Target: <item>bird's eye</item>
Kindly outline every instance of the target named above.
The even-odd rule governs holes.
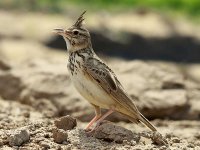
[[[80,33],[76,30],[74,31],[73,32],[74,35],[78,35]]]

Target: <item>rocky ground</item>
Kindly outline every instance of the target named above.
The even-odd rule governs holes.
[[[67,52],[57,50],[60,47],[51,47],[51,42],[55,41],[56,37],[49,31],[57,26],[65,23],[59,17],[51,16],[40,16],[42,22],[40,27],[36,26],[37,19],[37,15],[30,14],[25,17],[19,13],[21,21],[16,23],[10,30],[3,30],[9,22],[16,22],[16,16],[14,14],[5,12],[0,12],[1,19],[3,19],[0,29],[0,135],[0,149],[88,149],[135,149],[139,150],[148,149],[156,150],[175,149],[181,149],[186,150],[191,149],[200,150],[200,82],[199,84],[200,66],[197,62],[188,64],[182,64],[173,62],[146,60],[129,60],[116,57],[104,57],[107,62],[116,73],[119,79],[124,87],[132,97],[136,96],[140,99],[135,102],[138,107],[141,111],[158,129],[162,136],[149,132],[147,128],[140,124],[138,125],[131,123],[121,115],[116,113],[107,118],[114,123],[105,122],[101,125],[92,134],[88,134],[83,130],[87,123],[94,115],[93,109],[75,90],[70,80],[66,65],[67,57]],[[158,32],[152,36],[162,37],[169,36],[163,22],[158,19],[155,22],[156,15],[148,17],[149,19],[154,18],[154,27],[160,27]],[[182,28],[178,30],[179,34],[191,36],[199,43],[199,37],[188,26],[187,30]],[[136,27],[131,26],[125,28],[139,32]],[[136,14],[133,18],[141,23],[138,19]],[[116,29],[122,28],[122,22]],[[97,27],[91,22],[93,29]],[[143,29],[150,32],[150,28]],[[32,32],[26,33],[30,28]],[[147,35],[140,33],[147,37],[152,33]],[[163,144],[163,141],[168,144]]]

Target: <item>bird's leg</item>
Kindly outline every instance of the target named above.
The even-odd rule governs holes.
[[[89,123],[86,127],[85,129],[86,131],[90,130],[90,128],[101,116],[101,110],[99,106],[93,105],[95,109],[95,116]]]
[[[114,112],[111,108],[110,110],[105,113],[104,115],[100,115],[99,119],[98,117],[97,119],[98,119],[96,124],[94,128],[87,133],[92,133],[99,125],[105,118]],[[92,120],[93,120],[93,119],[92,118]],[[91,120],[91,122],[92,122],[92,121]],[[93,123],[94,123],[94,122],[93,121]],[[90,123],[89,122],[89,124],[90,124]]]
[[[95,127],[89,132],[92,133],[96,128],[97,127],[98,127],[101,122],[108,116],[114,112],[111,108],[109,111],[108,111],[98,119],[98,122],[97,120]]]

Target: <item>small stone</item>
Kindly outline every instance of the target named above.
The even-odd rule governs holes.
[[[196,146],[200,146],[200,141],[196,141],[195,144]]]
[[[19,146],[26,142],[28,142],[30,138],[30,134],[28,130],[26,129],[23,129],[19,130],[14,131],[14,133],[10,136],[9,141],[9,145],[12,146]]]
[[[192,148],[196,147],[193,145],[195,144],[190,143],[189,143],[187,147]]]
[[[99,139],[103,139],[107,141],[115,141],[117,143],[123,143],[123,141],[131,142],[133,140],[137,142],[139,142],[140,138],[140,136],[138,134],[134,133],[130,130],[124,128],[113,124],[109,122],[106,122],[102,124],[98,127],[97,128],[94,133],[94,137],[98,138]]]
[[[165,139],[159,132],[141,132],[139,135],[146,138],[153,140],[151,141],[158,145],[166,145],[167,147],[168,144],[167,139],[166,141],[166,137]]]
[[[47,142],[43,141],[41,141],[40,144],[43,148],[48,149],[50,148],[50,146]]]
[[[163,135],[158,132],[153,132],[153,135],[152,133],[151,139],[155,144],[160,145],[168,145],[168,143],[166,139],[162,136]]]
[[[53,137],[55,142],[60,144],[61,143],[65,142],[63,141],[67,141],[68,134],[67,133],[67,132],[62,129],[58,129],[57,128],[53,129]]]
[[[131,141],[131,146],[135,146],[137,144],[136,141],[132,140]]]
[[[175,143],[180,143],[180,139],[177,138],[177,137],[173,137],[175,138],[172,138],[172,142]]]
[[[26,112],[22,115],[24,115],[24,117],[29,118],[30,116],[30,112]]]
[[[54,121],[54,123],[57,128],[62,129],[66,131],[66,130],[70,130],[77,126],[77,122],[76,119],[68,115],[63,117],[62,117]]]

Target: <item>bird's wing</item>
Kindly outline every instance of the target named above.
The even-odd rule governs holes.
[[[92,78],[96,81],[98,85],[102,87],[106,92],[112,96],[115,101],[122,107],[124,107],[132,114],[136,115],[136,120],[139,115],[140,114],[137,108],[133,102],[132,102],[131,98],[127,95],[123,89],[123,88],[120,83],[117,79],[113,71],[105,64],[100,60],[95,58],[88,58],[85,62],[84,64],[85,72],[88,76]]]

